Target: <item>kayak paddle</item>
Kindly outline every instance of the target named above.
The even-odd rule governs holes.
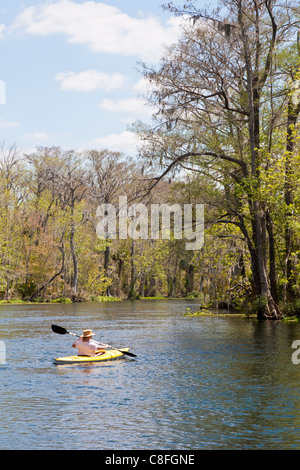
[[[51,325],[51,328],[53,332],[64,335],[65,334],[69,334],[77,337],[81,337],[75,333],[69,332],[64,328],[60,326],[55,325]],[[99,343],[100,345],[104,347],[108,347],[119,351],[126,355],[133,357],[137,357],[136,355],[130,352],[121,350],[121,349],[116,348],[113,346],[107,344],[101,343]]]

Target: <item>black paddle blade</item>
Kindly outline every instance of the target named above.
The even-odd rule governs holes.
[[[122,351],[124,355],[127,355],[133,357],[138,357],[136,355],[130,352],[126,351]]]
[[[51,325],[51,328],[53,332],[60,334],[68,334],[68,332],[65,328],[55,325]]]

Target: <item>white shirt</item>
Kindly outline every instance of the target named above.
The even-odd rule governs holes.
[[[96,342],[91,339],[89,341],[85,342],[81,339],[80,339],[75,343],[77,350],[78,348],[78,355],[84,355],[92,357],[96,356],[95,355],[96,349],[97,351],[100,347],[99,343]]]

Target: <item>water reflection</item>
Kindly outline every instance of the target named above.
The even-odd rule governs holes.
[[[243,318],[183,317],[186,308],[197,309],[197,301],[177,301],[122,302],[102,304],[0,306],[0,337],[7,345],[7,363],[0,367],[1,418],[0,449],[257,449],[300,449],[299,433],[300,427],[299,392],[300,367],[291,363],[291,343],[300,337],[300,326],[293,324],[251,321]],[[129,345],[138,357],[90,365],[52,365],[53,357],[72,354],[73,337],[56,335],[51,330],[52,322],[77,333],[88,327],[97,333],[96,339],[121,347]]]

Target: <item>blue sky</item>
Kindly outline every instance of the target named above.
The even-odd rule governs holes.
[[[139,96],[145,92],[145,84],[140,73],[136,70],[138,61],[156,64],[165,45],[171,44],[179,37],[179,19],[161,9],[162,0],[109,0],[101,2],[94,0],[54,0],[50,1],[28,0],[0,0],[0,54],[1,58],[0,81],[0,142],[5,141],[8,145],[15,144],[26,152],[33,152],[37,146],[60,146],[66,149],[107,148],[134,155],[135,141],[127,126],[139,119],[146,121],[150,119],[150,111]]]

